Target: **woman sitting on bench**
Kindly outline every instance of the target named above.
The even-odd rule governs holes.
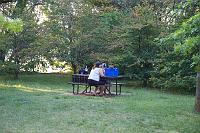
[[[89,85],[94,86],[96,87],[94,93],[95,96],[98,89],[100,90],[100,94],[98,95],[102,96],[105,89],[106,89],[105,85],[106,83],[105,81],[101,81],[100,78],[100,77],[104,76],[104,73],[102,68],[100,68],[101,63],[99,62],[95,63],[95,64],[90,73],[88,79],[88,83]]]

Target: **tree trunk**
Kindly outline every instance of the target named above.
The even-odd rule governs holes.
[[[77,65],[76,64],[72,64],[72,68],[75,75],[77,71]]]
[[[196,111],[194,112],[200,113],[200,72],[197,73],[197,78],[196,91],[195,105],[194,109]]]
[[[0,50],[0,61],[4,62],[5,60],[5,52],[2,51],[4,50]]]
[[[147,87],[148,83],[148,79],[147,78],[143,78],[143,87]]]
[[[122,68],[122,70],[120,74],[123,75],[125,75],[126,67],[126,65],[123,65]]]
[[[16,70],[14,70],[14,79],[19,79],[19,72],[16,68]]]

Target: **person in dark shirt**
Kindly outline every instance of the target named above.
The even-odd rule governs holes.
[[[82,68],[79,70],[79,74],[84,74],[85,72],[84,68]]]
[[[78,73],[81,74],[88,74],[87,66],[86,68],[84,68],[82,67],[79,71]]]

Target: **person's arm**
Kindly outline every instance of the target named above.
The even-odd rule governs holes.
[[[104,75],[103,69],[99,69],[99,73],[102,78]]]

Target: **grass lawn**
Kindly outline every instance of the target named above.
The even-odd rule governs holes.
[[[162,92],[137,88],[122,88],[122,96],[110,97],[79,96],[69,95],[72,91],[72,87],[67,84],[69,77],[65,77],[57,75],[36,74],[34,75],[24,75],[18,80],[9,80],[6,78],[0,77],[0,133],[75,133],[73,132],[80,133],[130,133],[200,133],[200,115],[195,114],[192,112],[194,103],[194,96],[184,95],[179,95],[167,94]]]

